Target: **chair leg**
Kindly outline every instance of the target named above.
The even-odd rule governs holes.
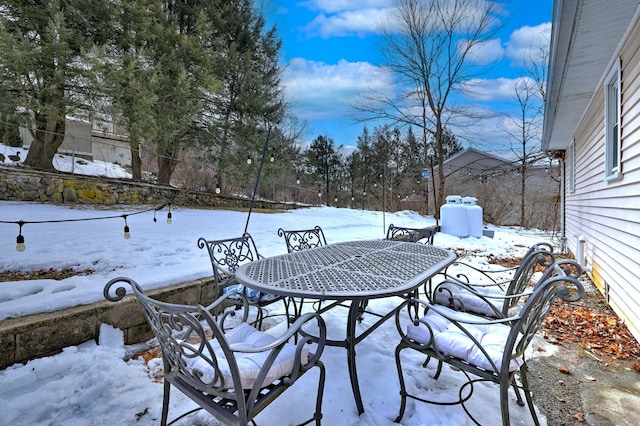
[[[317,426],[321,426],[322,412],[322,405],[326,373],[324,365],[319,360],[318,365],[320,371],[319,376],[319,383],[316,402],[316,410],[314,416]]]
[[[438,364],[436,372],[434,376],[434,380],[438,380],[442,370],[443,363],[441,360],[437,360]],[[423,363],[423,367],[426,368],[431,359],[431,356],[427,355],[427,356],[424,362]]]
[[[168,410],[169,406],[170,390],[170,384],[165,377],[164,382],[163,403],[161,419],[161,426],[166,426],[167,424]],[[165,366],[165,372],[166,370],[166,364]]]
[[[263,319],[264,317],[263,309],[261,306],[257,306],[257,314],[255,323],[258,330],[262,330]]]
[[[500,398],[501,410],[502,422],[503,426],[510,426],[509,411],[509,405],[508,390],[510,386],[503,382],[500,382]]]
[[[395,354],[396,363],[400,385],[400,394],[401,400],[399,412],[398,416],[394,420],[395,423],[399,423],[403,416],[406,408],[406,404],[407,396],[405,383],[403,375],[400,357],[400,352],[405,346],[401,343],[396,347]]]
[[[514,380],[512,384],[517,400],[517,404],[520,406],[524,406],[525,405],[520,393],[519,389],[516,382],[515,377]]]
[[[527,401],[527,404],[529,409],[535,425],[539,426],[539,421],[536,414],[535,409],[532,398],[528,382],[527,371],[527,366],[523,365],[520,370],[520,376],[523,387],[523,392],[525,393],[525,397]]]

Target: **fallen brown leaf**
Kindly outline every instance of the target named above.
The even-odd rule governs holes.
[[[576,413],[575,412],[572,416],[572,418],[580,422],[584,422],[585,421],[585,417],[584,413],[580,412]]]

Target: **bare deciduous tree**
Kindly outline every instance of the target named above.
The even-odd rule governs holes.
[[[512,143],[511,149],[516,157],[516,161],[520,183],[520,225],[526,228],[527,224],[525,215],[527,174],[529,167],[540,159],[541,115],[539,92],[535,81],[526,77],[516,80],[514,90],[518,108],[517,113],[507,118],[508,125],[506,131]]]
[[[479,75],[482,71],[470,57],[482,43],[492,38],[498,29],[498,23],[494,17],[496,3],[482,0],[397,0],[394,15],[386,22],[381,23],[382,40],[380,50],[384,58],[384,66],[394,74],[401,91],[393,95],[377,92],[364,96],[355,107],[361,114],[362,119],[383,119],[406,125],[412,125],[422,129],[421,139],[425,147],[424,165],[438,165],[437,187],[435,191],[434,215],[438,218],[440,206],[444,203],[445,176],[442,165],[445,159],[443,144],[446,128],[453,129],[463,121],[468,122],[479,118],[468,109],[455,103],[455,94],[465,90],[465,82]]]

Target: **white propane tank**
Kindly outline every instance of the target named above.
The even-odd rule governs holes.
[[[468,236],[478,238],[482,237],[483,233],[483,213],[482,208],[476,204],[477,200],[475,197],[462,197],[462,203],[466,209],[466,215],[468,227]]]
[[[441,208],[440,216],[442,221],[441,230],[444,233],[460,237],[466,237],[468,232],[468,228],[466,214],[466,207],[462,205],[460,195],[451,195],[446,197],[446,203]]]

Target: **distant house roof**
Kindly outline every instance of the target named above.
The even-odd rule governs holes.
[[[474,166],[480,168],[495,167],[501,165],[505,165],[510,163],[509,161],[494,155],[472,148],[468,148],[463,151],[445,160],[443,165],[458,167]]]
[[[639,8],[640,0],[555,0],[549,58],[550,62],[547,86],[542,144],[542,150],[565,150],[579,122],[615,53],[618,46]]]

